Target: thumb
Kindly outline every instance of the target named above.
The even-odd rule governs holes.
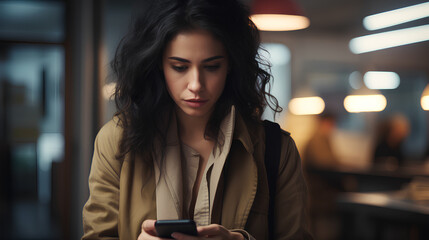
[[[156,236],[157,234],[155,228],[155,224],[156,220],[145,220],[142,224],[142,231],[143,231],[153,236]]]

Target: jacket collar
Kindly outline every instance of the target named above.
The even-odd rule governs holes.
[[[241,116],[240,114],[236,114],[236,118],[234,136],[234,140],[238,140],[242,143],[246,150],[249,154],[253,154],[254,150],[254,144],[258,143],[258,138],[252,138],[250,133],[249,133],[247,125],[244,120]]]

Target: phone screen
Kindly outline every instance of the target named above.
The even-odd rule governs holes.
[[[155,224],[155,228],[159,237],[164,238],[171,238],[171,234],[175,232],[177,232],[189,235],[196,236],[198,235],[195,222],[192,220],[157,220]]]

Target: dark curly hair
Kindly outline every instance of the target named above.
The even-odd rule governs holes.
[[[142,154],[147,156],[154,151],[156,142],[160,141],[165,147],[165,138],[166,134],[165,119],[169,119],[173,109],[174,103],[167,91],[165,80],[161,66],[163,53],[166,46],[172,38],[181,32],[194,29],[202,29],[207,31],[223,43],[228,55],[230,69],[223,92],[218,101],[206,128],[205,134],[206,138],[216,139],[222,119],[226,116],[233,105],[246,121],[250,123],[259,123],[264,109],[268,104],[276,113],[281,111],[277,101],[266,89],[271,78],[271,74],[261,68],[269,65],[261,60],[258,53],[260,42],[259,31],[249,17],[249,10],[237,0],[146,0],[141,2],[142,6],[139,7],[142,11],[135,20],[130,30],[122,40],[116,52],[112,67],[117,78],[117,83],[114,96],[117,108],[116,114],[124,131],[122,137],[117,158],[122,160],[127,153]]]

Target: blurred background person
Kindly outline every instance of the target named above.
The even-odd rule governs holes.
[[[407,118],[403,115],[398,114],[384,120],[379,123],[377,130],[376,140],[374,150],[374,167],[380,167],[391,168],[395,169],[400,166],[403,165],[406,160],[404,154],[402,146],[404,141],[409,134],[410,130],[409,122]]]
[[[317,121],[315,129],[306,146],[303,153],[304,161],[307,167],[327,168],[334,167],[338,166],[340,163],[337,156],[334,152],[332,145],[332,134],[335,129],[336,125],[336,116],[332,113],[326,111],[317,117]]]

